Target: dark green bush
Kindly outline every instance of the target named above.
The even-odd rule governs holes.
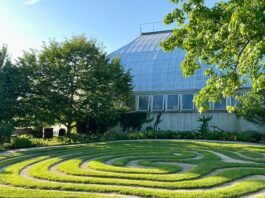
[[[212,116],[207,116],[209,117],[203,116],[199,118],[198,121],[200,123],[199,132],[208,132],[209,130],[209,123],[212,119]]]
[[[29,137],[26,137],[22,136],[20,137],[16,137],[11,140],[11,148],[14,149],[26,148],[33,147],[33,146],[32,142],[31,142]]]
[[[183,132],[165,131],[143,131],[139,132],[124,133],[116,132],[108,132],[102,135],[99,135],[100,138],[88,138],[90,137],[84,138],[84,137],[79,139],[79,141],[84,142],[88,141],[89,142],[100,140],[102,141],[119,140],[143,139],[195,139],[202,140],[200,139],[210,140],[233,141],[242,141],[258,143],[259,142],[264,142],[265,138],[265,135],[263,135],[259,133],[254,131],[250,132],[244,132],[240,133],[234,132],[224,132],[220,131],[210,132],[211,131],[200,133],[202,132],[193,132],[187,131]]]
[[[49,139],[53,138],[53,128],[45,128],[44,131],[44,139]]]
[[[264,135],[262,135],[262,134],[255,131],[246,131],[239,133],[238,141],[239,139],[239,141],[254,142],[261,142],[263,139]]]
[[[151,122],[152,120],[147,112],[130,112],[128,113],[122,113],[120,117],[120,123],[123,132],[131,130],[134,131],[137,129],[139,132],[141,129],[143,124],[146,123]]]
[[[12,125],[7,125],[3,126],[5,125],[0,125],[0,143],[10,142],[10,138],[14,129]]]
[[[26,148],[36,146],[46,146],[66,144],[77,143],[87,143],[103,141],[127,140],[146,139],[195,139],[202,140],[200,139],[211,140],[234,141],[241,141],[257,143],[265,143],[265,135],[259,133],[255,131],[248,131],[239,133],[235,132],[209,132],[211,131],[200,133],[202,132],[192,132],[188,131],[184,132],[164,131],[142,131],[138,132],[126,132],[128,133],[120,132],[107,132],[103,134],[93,134],[89,135],[81,134],[71,134],[64,137],[55,137],[51,139],[34,138],[34,137],[27,135],[23,135],[19,137],[12,137],[11,143],[7,143],[0,145],[0,150],[16,149],[21,148]]]
[[[2,143],[1,145],[0,143],[0,152],[7,150]]]
[[[99,118],[101,119],[89,118],[89,117],[85,119],[85,120],[81,122],[77,122],[76,129],[77,129],[77,133],[82,134],[88,135],[95,134],[102,134],[106,132],[110,129],[118,124],[119,120],[119,113],[111,113],[111,115],[108,114],[103,117]]]
[[[86,120],[82,122],[78,122],[77,125],[77,132],[80,134],[87,134],[87,135],[89,134],[96,133],[98,129],[98,125],[95,119],[87,118]]]

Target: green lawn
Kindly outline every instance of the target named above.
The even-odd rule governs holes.
[[[238,197],[245,195],[251,197],[265,197],[265,147],[256,145],[246,144],[191,141],[169,141],[165,140],[155,141],[127,141],[58,147],[11,153],[0,154],[0,197],[124,197],[128,196],[133,197]]]

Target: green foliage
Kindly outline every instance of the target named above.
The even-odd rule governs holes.
[[[152,119],[151,119],[149,114],[145,112],[131,112],[129,113],[122,113],[120,117],[120,126],[122,127],[122,131],[124,132],[130,130],[135,131],[137,128],[137,130],[141,130],[143,124],[146,123],[152,122]]]
[[[112,127],[113,127],[118,124],[119,114],[118,112],[112,112],[112,113],[105,116],[103,116],[98,119],[91,118],[87,118],[86,120],[81,122],[77,122],[76,128],[78,133],[83,134],[88,134],[103,133],[110,129]],[[113,114],[112,115],[112,116],[109,115]]]
[[[68,134],[67,136],[73,144],[74,143],[89,142],[100,141],[100,135],[98,134],[89,134],[89,135],[77,133],[70,133],[72,134]]]
[[[239,89],[246,86],[246,79],[251,83],[254,93],[259,93],[264,86],[265,82],[265,66],[264,62],[265,46],[265,42],[264,38],[265,30],[264,0],[254,1],[245,0],[235,1],[220,1],[210,8],[205,5],[204,0],[193,0],[189,1],[181,0],[171,0],[179,6],[171,13],[164,20],[166,24],[174,23],[178,23],[178,28],[174,29],[173,33],[167,40],[162,43],[163,49],[172,51],[176,47],[183,48],[186,52],[185,58],[181,65],[185,76],[192,76],[197,70],[201,68],[201,64],[205,64],[209,66],[205,71],[205,75],[208,79],[206,85],[195,98],[195,102],[198,107],[200,112],[206,111],[209,107],[208,102],[217,102],[228,96],[236,96]],[[229,108],[230,112],[234,108]]]
[[[240,132],[224,132],[220,131],[216,132],[211,131],[207,131],[202,134],[199,139],[212,140],[231,141],[240,141],[247,142],[260,143],[264,143],[265,137],[264,135],[255,131],[250,131]]]
[[[259,145],[241,144],[200,141],[157,141],[143,140],[141,141],[133,141],[111,142],[66,146],[23,151],[16,151],[5,154],[0,161],[0,166],[3,170],[0,174],[0,181],[4,187],[0,187],[1,197],[21,197],[21,195],[28,197],[101,197],[109,196],[166,197],[185,197],[194,198],[199,197],[212,198],[251,196],[261,192],[265,186],[263,179],[265,172],[264,146]]]
[[[157,131],[149,130],[151,131],[127,132],[108,132],[101,134],[82,134],[72,133],[64,137],[55,137],[47,139],[40,138],[36,138],[32,136],[28,135],[23,135],[19,137],[12,137],[11,143],[0,144],[0,149],[5,150],[23,148],[47,146],[61,145],[68,144],[87,143],[107,141],[124,140],[150,139],[182,139],[209,140],[232,141],[238,141],[258,143],[265,143],[265,135],[255,131],[235,132],[216,131],[196,132],[186,131],[182,132],[168,131]]]
[[[10,147],[13,149],[28,148],[32,147],[33,145],[30,139],[30,137],[26,136],[22,136],[20,137],[16,137],[12,138]]]
[[[263,126],[265,125],[265,89],[261,89],[263,90],[257,93],[252,91],[250,92],[245,93],[244,97],[239,98],[239,102],[236,109],[236,114],[239,116],[244,118],[249,121],[260,125]]]
[[[255,142],[255,143],[263,141],[264,144],[265,142],[264,142],[265,140],[265,136],[262,134],[255,131],[247,131],[240,133],[238,136],[238,141],[251,142]]]
[[[8,124],[10,125],[0,125],[0,144],[6,142],[10,142],[10,138],[14,129],[12,125]]]
[[[25,81],[29,83],[30,89],[25,96],[20,99],[23,104],[23,114],[20,118],[21,123],[32,126],[47,126],[58,123],[64,124],[67,128],[68,134],[76,126],[77,122],[85,122],[88,117],[97,121],[110,119],[116,115],[118,110],[126,110],[127,103],[131,97],[132,86],[130,73],[123,70],[119,59],[109,60],[105,54],[98,45],[96,41],[90,40],[83,36],[76,36],[59,43],[53,40],[48,43],[45,43],[39,53],[33,51],[25,53],[23,57],[20,58],[18,63],[19,67],[24,69],[27,74]]]
[[[265,139],[265,135],[254,131],[247,131],[239,133],[237,132],[223,132],[217,131],[213,132],[209,131],[203,133],[197,132],[185,131],[187,132],[162,131],[142,131],[140,132],[132,132],[134,133],[129,132],[125,133],[115,132],[107,132],[103,134],[93,134],[89,135],[77,134],[71,134],[69,137],[72,143],[85,143],[103,141],[125,140],[144,139],[199,139],[212,140],[233,141],[237,141],[252,142],[256,143],[259,142],[263,142]]]
[[[9,143],[0,144],[0,149],[4,150],[17,149],[23,148],[38,147],[49,146],[62,145],[66,144],[77,143],[81,141],[81,137],[79,141],[65,137],[54,137],[50,139],[36,138],[30,135],[23,135],[19,137],[13,137],[11,138],[11,142]],[[91,141],[86,141],[89,142]]]
[[[7,47],[3,46],[0,50],[0,113],[0,125],[7,125],[11,122],[13,123],[14,119],[13,118],[17,116],[20,112],[22,106],[20,102],[20,97],[24,95],[27,88],[26,81],[22,80],[23,78],[23,69],[15,66],[12,64],[9,56],[7,51]]]
[[[199,132],[203,132],[201,133],[209,131],[209,123],[212,119],[212,116],[207,116],[209,117],[202,116],[202,117],[198,119],[198,123],[199,122],[201,123],[199,128]]]

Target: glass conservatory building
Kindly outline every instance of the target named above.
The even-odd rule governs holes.
[[[180,65],[184,58],[185,52],[178,48],[171,52],[165,52],[160,48],[160,43],[171,35],[171,31],[160,31],[156,32],[151,32],[143,33],[133,41],[125,46],[110,54],[110,58],[119,57],[125,70],[130,70],[133,77],[134,92],[135,98],[135,110],[140,111],[151,112],[155,117],[157,113],[162,113],[161,119],[163,120],[159,126],[160,129],[165,130],[182,131],[195,130],[199,127],[198,118],[203,116],[197,112],[193,101],[194,95],[206,84],[206,78],[203,74],[205,65],[191,77],[184,78]],[[226,98],[220,103],[211,104],[211,110],[204,115],[207,116],[213,116],[210,126],[216,126],[223,130],[230,131],[263,130],[256,126],[242,119],[238,119],[234,114],[230,114],[226,112],[226,105],[233,105],[235,101],[231,98]]]

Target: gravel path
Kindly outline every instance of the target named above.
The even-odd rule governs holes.
[[[225,171],[231,170],[246,169],[264,169],[262,168],[251,167],[252,163],[258,164],[258,162],[254,162],[250,160],[254,160],[257,161],[257,159],[252,157],[246,156],[240,153],[234,152],[233,153],[244,159],[235,159],[222,153],[210,150],[205,150],[199,149],[198,152],[194,152],[198,156],[191,158],[184,158],[191,160],[199,160],[203,159],[204,155],[199,151],[203,151],[211,153],[219,157],[223,162],[232,163],[250,164],[250,167],[243,167],[223,168],[217,169],[197,179],[186,181],[194,181],[202,179],[209,177],[215,176]],[[223,189],[232,187],[238,183],[250,180],[256,180],[265,181],[265,175],[251,175],[235,180],[221,184],[211,187],[192,189],[176,189],[178,190],[161,189],[162,192],[198,192],[211,191],[219,189]],[[19,174],[22,177],[26,180],[29,180],[37,182],[41,182],[57,184],[85,185],[80,183],[70,182],[51,181],[44,179],[40,179],[33,177],[29,174],[31,168],[35,165],[40,162],[49,159],[47,158],[34,163],[22,168]],[[104,163],[111,166],[117,160],[123,159],[128,157],[120,157],[121,155],[108,155],[90,159],[84,161],[80,164],[80,168],[86,170],[91,170],[89,167],[89,163],[94,160],[101,159],[107,157],[113,157],[112,159],[108,160]],[[64,176],[68,176],[68,174],[61,172],[57,170],[57,166],[61,163],[69,159],[69,158],[64,159],[62,158],[73,156],[84,153],[84,156],[86,156],[84,152],[75,152],[77,153],[65,154],[60,156],[56,156],[56,152],[50,157],[60,157],[62,160],[57,163],[53,164],[49,169],[51,173]],[[179,173],[184,173],[190,171],[198,165],[194,164],[174,162],[153,162],[159,164],[166,164],[179,166],[183,169]],[[149,169],[154,167],[143,166],[139,165],[139,160],[131,160],[123,167],[129,167]],[[116,193],[93,193],[96,195],[100,195],[114,197],[134,198],[138,198],[137,196],[123,195]],[[43,156],[39,154],[30,154],[21,156],[17,156],[7,159],[0,160],[2,162],[7,161],[13,159],[22,159],[25,157],[30,157]],[[265,189],[257,192],[251,193],[241,197],[246,198],[255,197],[263,195],[265,196]],[[61,190],[50,190],[56,192],[65,192],[86,193],[82,191]],[[52,148],[50,147],[38,147],[40,148],[35,148],[19,150],[20,151],[37,150],[45,148]],[[132,188],[143,189],[156,190],[155,188],[145,187],[131,186]],[[160,141],[164,140],[149,140],[129,140],[129,142]],[[4,171],[4,170],[11,165],[0,168],[0,173]],[[5,154],[8,154],[19,151],[18,150],[5,152]],[[32,188],[27,188],[15,187],[13,188],[26,189],[34,189]],[[128,140],[120,141],[111,141],[114,142],[128,142]],[[105,185],[103,184],[88,184],[92,186],[95,185]],[[175,153],[174,155],[178,156],[183,154]],[[0,186],[10,186],[5,184],[0,184]],[[207,142],[221,142],[219,141],[204,141]],[[117,186],[119,185],[113,184],[107,186]],[[78,146],[80,145],[71,145],[71,147]],[[234,142],[224,142],[227,143],[236,143]],[[55,147],[64,147],[65,145],[60,146]],[[259,159],[265,159],[265,153],[263,158]],[[169,141],[175,141],[174,139]],[[256,145],[255,143],[250,145]],[[39,190],[45,190],[44,188]],[[83,177],[81,176],[75,176],[78,177]]]
[[[220,157],[223,162],[236,163],[254,163],[256,162],[242,160],[236,159],[234,159],[230,157],[220,153],[214,151],[208,150],[202,150],[204,151],[212,153],[219,157]]]

